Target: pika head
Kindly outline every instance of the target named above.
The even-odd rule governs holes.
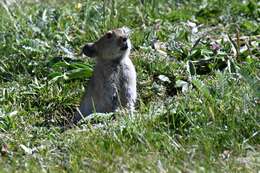
[[[82,51],[86,56],[90,57],[94,57],[105,60],[112,60],[120,58],[125,56],[129,52],[131,48],[131,44],[129,39],[130,29],[126,27],[122,27],[114,30],[109,31],[98,40],[96,42],[92,43],[88,43],[84,46]]]

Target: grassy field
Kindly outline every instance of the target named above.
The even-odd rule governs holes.
[[[77,1],[47,0],[39,2],[32,0],[15,1],[1,0],[0,5],[0,148],[0,172],[167,172],[260,172],[260,166],[260,62],[260,3],[256,1],[200,0],[183,1],[179,0],[133,0],[123,1],[117,0],[105,1],[93,0]],[[131,39],[133,46],[131,56],[138,74],[138,101],[135,115],[131,117],[124,113],[96,115],[71,128],[65,128],[78,105],[92,72],[94,61],[85,57],[79,56],[82,46],[86,43],[94,40],[108,30],[126,25],[132,29]]]

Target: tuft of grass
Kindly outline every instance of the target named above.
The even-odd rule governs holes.
[[[193,0],[188,2],[167,0],[155,1],[136,0],[122,1],[117,0],[105,1],[51,1],[37,2],[33,0],[7,0],[0,3],[0,108],[0,172],[81,172],[85,171],[94,172],[256,172],[260,170],[259,106],[260,92],[259,76],[260,72],[259,55],[259,3],[254,0],[240,2],[240,1]],[[80,124],[71,128],[66,128],[76,108],[92,74],[94,62],[90,59],[79,56],[82,46],[87,42],[93,41],[108,30],[126,25],[134,31],[131,37],[133,48],[131,56],[136,68],[138,77],[138,100],[135,116],[129,116],[123,112],[118,112],[113,115],[108,114],[94,115],[88,118]]]

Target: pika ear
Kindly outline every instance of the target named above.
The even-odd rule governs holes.
[[[82,52],[83,54],[89,57],[95,57],[97,53],[96,48],[94,43],[88,43],[83,47]]]
[[[112,38],[113,34],[113,32],[112,31],[108,31],[106,34],[106,36],[108,39]]]

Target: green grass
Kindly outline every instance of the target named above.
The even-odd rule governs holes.
[[[260,113],[259,109],[260,95],[260,65],[259,61],[260,33],[260,4],[256,1],[234,1],[198,0],[186,1],[158,0],[145,1],[130,0],[126,2],[117,0],[105,1],[51,1],[37,2],[26,0],[18,3],[14,1],[0,1],[0,94],[0,172],[161,172],[256,172],[260,170]],[[122,26],[129,26],[133,31],[131,37],[133,48],[131,56],[138,74],[138,101],[135,116],[130,117],[124,113],[116,113],[113,117],[109,115],[96,116],[72,128],[65,128],[79,103],[88,79],[92,75],[93,61],[78,55],[83,45],[98,38],[105,31]],[[153,45],[154,40],[158,46]]]

